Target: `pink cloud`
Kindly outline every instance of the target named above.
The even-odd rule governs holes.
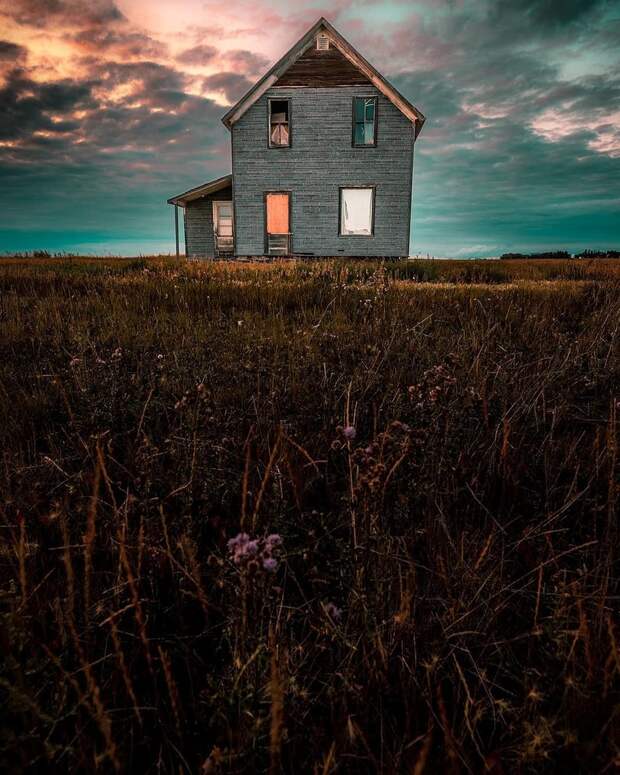
[[[591,150],[616,158],[620,158],[620,110],[610,112],[604,109],[595,110],[589,113],[574,111],[567,107],[566,109],[552,108],[546,110],[532,120],[530,125],[534,133],[551,142],[558,142],[570,136],[579,134],[584,132],[593,133],[594,137],[588,140],[587,145]]]

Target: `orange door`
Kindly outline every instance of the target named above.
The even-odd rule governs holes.
[[[266,198],[267,222],[267,234],[288,234],[290,230],[290,214],[289,212],[290,198],[288,193],[267,193]]]

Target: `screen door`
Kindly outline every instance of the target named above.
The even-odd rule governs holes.
[[[214,230],[216,253],[230,253],[233,251],[234,239],[233,216],[233,206],[231,201],[213,201],[213,208]]]

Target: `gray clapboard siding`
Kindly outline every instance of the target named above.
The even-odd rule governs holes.
[[[215,257],[215,249],[213,225],[213,201],[232,201],[232,188],[228,187],[186,203],[184,216],[186,257],[202,257],[211,258]]]
[[[232,153],[235,218],[235,251],[238,256],[264,254],[264,192],[271,190],[291,190],[293,252],[325,256],[332,255],[365,256],[370,255],[403,256],[409,253],[409,241],[414,133],[413,124],[375,87],[358,85],[330,88],[313,88],[271,87],[232,127]],[[339,186],[376,186],[375,213],[374,236],[339,236]],[[352,96],[378,96],[377,146],[372,148],[352,148]],[[267,102],[269,98],[291,99],[292,147],[284,148],[268,148],[268,121]]]

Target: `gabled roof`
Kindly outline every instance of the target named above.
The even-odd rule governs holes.
[[[181,194],[174,196],[166,201],[170,204],[184,206],[188,202],[199,198],[206,195],[231,186],[232,184],[232,175],[229,174],[191,189]]]
[[[222,120],[229,129],[268,89],[272,87],[293,63],[314,44],[316,36],[321,32],[327,34],[331,43],[355,66],[359,69],[384,96],[388,99],[414,124],[416,138],[419,133],[425,120],[425,116],[401,94],[349,43],[337,31],[325,18],[321,17],[313,27],[257,82],[225,115]]]

